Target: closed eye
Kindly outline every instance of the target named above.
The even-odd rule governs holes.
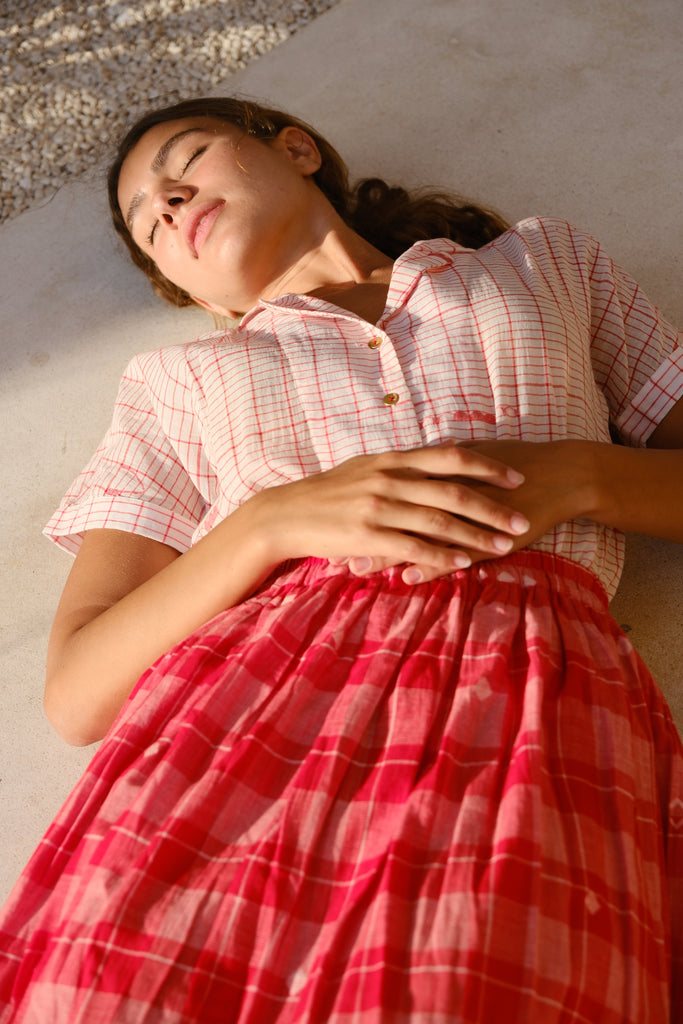
[[[204,145],[195,150],[183,166],[179,176],[182,178],[194,160],[203,153],[207,149],[206,145]]]
[[[191,154],[182,167],[177,178],[181,179],[195,159],[201,155],[208,147],[204,145],[199,147],[193,152]],[[155,221],[145,240],[148,246],[152,246],[154,242],[154,238],[158,222],[159,221]]]

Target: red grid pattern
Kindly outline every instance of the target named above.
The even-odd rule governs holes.
[[[31,861],[0,918],[0,1024],[485,1024],[676,1024],[683,1016],[683,749],[665,703],[646,670],[610,616],[596,576],[613,588],[621,565],[618,536],[573,522],[545,537],[539,547],[416,588],[405,587],[395,569],[361,580],[315,559],[283,568],[255,597],[216,617],[148,670]],[[632,444],[640,444],[683,393],[683,362],[676,334],[591,238],[560,222],[533,220],[475,253],[443,241],[420,243],[397,262],[384,316],[374,327],[320,300],[291,295],[250,312],[239,329],[137,358],[124,378],[111,431],[49,527],[55,538],[114,523],[184,548],[255,490],[325,468],[357,453],[476,437],[608,439],[609,414]]]
[[[419,243],[397,261],[384,316],[374,326],[321,300],[292,295],[260,305],[243,319],[240,329],[214,333],[190,344],[143,355],[133,360],[123,380],[112,429],[50,523],[46,532],[69,550],[76,550],[83,529],[113,525],[140,532],[184,550],[257,490],[326,469],[356,454],[458,440],[498,438],[542,441],[567,437],[609,441],[608,418],[613,418],[628,444],[641,445],[683,393],[683,355],[676,330],[667,324],[630,278],[613,265],[595,240],[559,220],[526,220],[481,251],[468,251],[442,240]],[[593,571],[611,595],[616,588],[623,558],[622,537],[593,523],[578,521],[560,525],[534,546],[573,559]],[[392,406],[381,401],[391,391],[400,397]],[[373,336],[383,339],[379,348],[367,345]]]
[[[683,1012],[680,989],[670,996],[671,973],[680,984],[683,917],[683,750],[661,695],[607,611],[606,599],[589,573],[571,563],[530,551],[419,588],[406,588],[395,570],[363,581],[315,560],[285,570],[264,592],[213,620],[149,670],[35,855],[0,921],[0,1023],[5,1024],[149,1024],[293,1024],[500,1024],[675,1024]]]

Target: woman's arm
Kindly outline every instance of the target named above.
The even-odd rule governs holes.
[[[680,399],[649,438],[647,449],[635,449],[617,446],[600,446],[597,470],[597,510],[593,518],[600,522],[631,532],[646,534],[664,539],[683,543],[683,399]]]
[[[499,493],[487,486],[485,490],[489,495],[516,508],[528,517],[532,525],[524,540],[525,544],[539,536],[550,526],[569,518],[585,518],[626,531],[646,534],[683,544],[683,399],[681,399],[653,432],[645,449],[585,441],[563,441],[544,444],[527,444],[516,442],[487,442],[472,445],[475,450],[505,461],[525,475],[525,484],[513,493]]]
[[[525,546],[562,521],[574,518],[586,518],[614,528],[683,543],[683,402],[681,398],[653,433],[645,449],[587,441],[570,440],[546,443],[496,441],[471,444],[474,450],[505,461],[526,476],[524,484],[513,492],[502,492],[488,484],[478,485],[491,497],[516,509],[528,518],[531,525],[527,534],[515,540],[514,547]],[[485,556],[472,551],[473,562]]]
[[[589,441],[571,440],[551,442],[496,441],[468,442],[464,447],[503,461],[524,475],[524,483],[513,490],[503,491],[487,482],[469,483],[497,502],[508,505],[527,518],[531,527],[513,540],[513,550],[532,543],[559,523],[576,518],[585,518],[629,532],[642,533],[683,544],[683,402],[681,398],[651,435],[647,450]],[[362,560],[350,559],[350,570],[360,575],[377,571],[395,562],[376,557]],[[403,575],[411,582],[429,581],[442,574],[428,563],[410,566],[414,576]],[[492,557],[481,550],[465,549],[473,562]]]
[[[59,733],[70,743],[83,746],[104,736],[143,671],[163,653],[216,614],[248,597],[277,565],[288,559],[308,556],[375,555],[397,562],[422,563],[439,576],[463,564],[462,547],[495,555],[509,548],[528,524],[503,503],[466,485],[469,479],[493,484],[502,495],[521,481],[502,464],[471,450],[449,446],[355,458],[332,470],[255,495],[185,554],[147,538],[115,530],[88,531],[60,599],[49,643],[45,701],[46,713]]]

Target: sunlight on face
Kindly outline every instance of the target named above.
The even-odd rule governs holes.
[[[147,132],[126,157],[119,176],[118,201],[135,243],[152,258],[161,272],[203,305],[221,314],[250,308],[260,298],[279,294],[305,249],[314,244],[322,196],[310,178],[321,162],[314,143],[300,128],[285,128],[272,140],[257,140],[233,125],[210,118],[190,118],[158,125]]]

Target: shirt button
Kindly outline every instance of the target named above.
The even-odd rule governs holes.
[[[382,343],[382,338],[377,336],[369,340],[367,344],[371,349],[375,349],[379,348]]]
[[[392,392],[386,394],[383,398],[383,403],[387,405],[391,405],[396,404],[399,400],[399,394]]]

